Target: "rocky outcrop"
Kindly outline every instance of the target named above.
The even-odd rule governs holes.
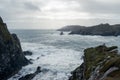
[[[84,26],[76,25],[70,25],[66,26],[62,27],[64,28],[58,29],[58,31],[75,31],[85,28]]]
[[[24,51],[24,53],[23,51],[24,55],[32,56],[30,55],[34,54],[30,51]]]
[[[29,62],[25,57],[22,51],[22,50],[19,39],[18,38],[16,34],[10,34],[10,33],[7,28],[7,26],[3,21],[1,17],[0,18],[0,80],[6,80],[13,75],[19,71],[22,67],[23,66],[27,65]]]
[[[69,80],[83,80],[83,76],[84,68],[84,63],[83,63],[71,73],[72,75]]]
[[[18,79],[21,80],[32,80],[37,74],[41,72],[41,67],[38,66],[36,71],[34,73],[28,74]]]
[[[88,48],[84,50],[84,61],[81,66],[80,66],[72,72],[72,75],[69,80],[120,80],[120,54],[119,56],[117,48],[116,46],[108,47],[104,45],[99,45],[101,46],[98,46],[94,48],[92,47],[93,48]]]
[[[77,27],[73,25],[65,27],[64,27],[58,30],[63,31],[67,30],[72,31],[68,34],[74,34],[87,35],[95,35],[108,36],[116,36],[120,35],[120,25],[118,24],[114,25],[104,24],[98,24],[100,25],[90,26],[85,27],[83,26],[77,26]]]

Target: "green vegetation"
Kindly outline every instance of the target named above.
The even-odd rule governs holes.
[[[5,42],[6,42],[12,39],[12,38],[7,28],[5,23],[0,23],[0,35],[4,38]]]
[[[84,61],[81,66],[80,66],[73,71],[72,75],[69,80],[120,80],[120,55],[118,53],[117,46],[108,47],[104,45],[102,45],[95,47],[88,48],[84,50]]]
[[[101,73],[105,73],[111,66],[118,66],[116,67],[120,66],[117,64],[120,64],[120,57],[117,53],[117,46],[107,47],[104,45],[100,45],[102,46],[99,46],[95,48],[89,48],[85,50],[84,51],[84,57],[85,65],[86,69],[85,67],[85,74],[84,72],[86,79],[90,78],[91,74],[91,72],[93,72],[97,66],[102,66],[102,68],[100,70]]]

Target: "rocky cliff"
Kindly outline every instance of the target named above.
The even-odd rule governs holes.
[[[89,48],[84,50],[84,62],[77,68],[72,72],[72,75],[69,80],[120,80],[120,54],[119,56],[117,48],[116,46],[108,47],[104,45],[100,45],[100,46]]]
[[[100,25],[90,26],[75,26],[73,25],[61,28],[61,29],[58,30],[63,31],[71,31],[70,34],[74,34],[87,35],[95,35],[108,36],[116,36],[120,35],[120,25],[118,24],[114,25],[104,24],[98,24]]]
[[[0,80],[8,80],[6,79],[10,77],[19,71],[22,67],[23,66],[29,63],[29,62],[25,57],[22,51],[22,50],[19,39],[18,38],[16,34],[10,34],[10,33],[7,28],[7,26],[3,21],[1,17],[0,18]]]
[[[75,31],[85,28],[84,26],[76,25],[70,25],[66,26],[62,27],[64,28],[58,29],[58,31]]]

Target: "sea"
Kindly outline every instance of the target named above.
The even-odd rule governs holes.
[[[11,33],[16,33],[20,40],[23,51],[31,51],[33,54],[30,56],[26,56],[26,58],[30,60],[33,64],[30,64],[26,66],[22,67],[22,69],[16,74],[7,80],[17,80],[21,77],[26,75],[27,74],[33,73],[35,72],[37,67],[40,66],[42,71],[42,72],[36,75],[33,79],[34,80],[68,80],[71,75],[71,72],[77,68],[83,62],[82,58],[84,53],[84,49],[91,47],[93,47],[104,44],[104,43],[108,46],[118,46],[119,51],[120,49],[120,36],[114,37],[116,36],[102,36],[78,35],[68,35],[69,32],[64,32],[64,35],[60,35],[60,31],[54,30],[38,30],[32,29],[34,30],[10,30]]]

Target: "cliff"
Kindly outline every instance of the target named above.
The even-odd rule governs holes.
[[[70,25],[66,26],[62,27],[64,28],[58,29],[58,31],[75,31],[85,28],[84,26],[76,25]]]
[[[16,34],[10,34],[10,33],[7,28],[7,26],[3,21],[1,17],[0,18],[0,80],[6,80],[13,75],[19,71],[22,67],[23,66],[28,64],[29,62],[25,57],[22,50],[19,39],[18,38]]]
[[[68,34],[74,34],[87,35],[95,35],[108,36],[116,36],[120,35],[120,25],[118,24],[114,25],[104,24],[98,24],[100,25],[90,26],[85,27],[87,26],[83,27],[85,26],[77,26],[77,27],[73,25],[65,27],[64,27],[58,30],[63,31],[67,30],[72,31]]]
[[[118,51],[116,46],[108,47],[104,45],[100,45],[100,46],[85,49],[84,52],[84,62],[77,68],[72,72],[72,75],[69,80],[120,80],[120,55],[118,55]]]

